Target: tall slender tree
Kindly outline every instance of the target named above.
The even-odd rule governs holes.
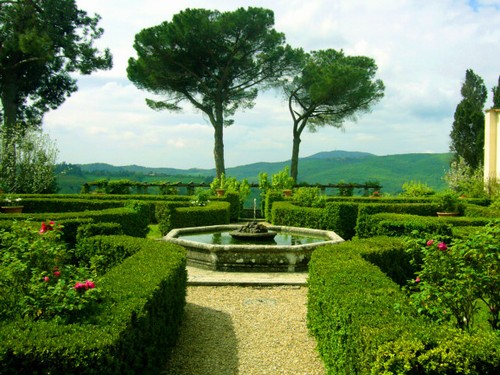
[[[290,174],[297,182],[298,174],[299,148],[301,141],[301,135],[306,127],[311,131],[315,131],[319,128],[327,125],[340,128],[347,119],[355,120],[359,114],[370,111],[371,107],[384,96],[384,85],[382,81],[375,78],[377,67],[374,60],[368,57],[360,56],[346,56],[343,51],[337,51],[333,49],[314,51],[304,56],[301,72],[291,81],[284,85],[285,94],[288,98],[289,108],[293,121],[293,141]]]
[[[485,117],[483,109],[487,99],[487,90],[481,77],[475,74],[472,69],[468,69],[461,89],[462,99],[456,108],[452,129],[450,135],[451,141],[450,150],[458,161],[461,156],[467,165],[474,169],[482,166],[484,154],[484,127]]]
[[[28,128],[35,128],[40,125],[44,114],[51,109],[58,108],[71,93],[77,90],[76,80],[69,74],[75,72],[89,74],[96,70],[112,68],[112,59],[109,50],[99,51],[94,45],[94,41],[102,35],[103,30],[97,26],[100,19],[98,15],[91,17],[77,7],[75,0],[0,0],[0,75],[1,125],[0,168],[0,176],[9,190],[14,189],[16,166],[16,140],[23,137]]]
[[[499,75],[498,81],[498,85],[492,88],[493,96],[493,108],[495,108],[500,109],[500,77]]]
[[[139,88],[161,96],[164,100],[146,100],[151,109],[160,110],[181,111],[180,103],[185,101],[206,115],[214,129],[214,158],[217,178],[225,172],[223,133],[224,127],[234,124],[231,118],[239,108],[252,108],[259,88],[274,83],[287,73],[294,55],[293,50],[285,44],[285,35],[274,30],[274,15],[271,10],[249,7],[248,9],[240,8],[232,12],[221,12],[202,9],[187,9],[174,16],[171,22],[166,21],[159,25],[143,30],[136,35],[134,47],[137,52],[138,58],[130,58],[127,71],[129,79]]]

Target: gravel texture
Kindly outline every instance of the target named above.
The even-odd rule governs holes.
[[[208,286],[189,286],[188,291],[185,318],[178,343],[163,374],[209,375],[250,374],[255,375],[266,374],[321,375],[325,373],[324,367],[317,353],[315,339],[309,335],[306,325],[307,288],[296,286],[268,287]]]

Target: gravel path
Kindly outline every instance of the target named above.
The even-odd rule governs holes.
[[[202,375],[257,375],[264,374],[323,375],[325,371],[316,351],[314,338],[309,336],[306,325],[307,287],[285,287],[189,286],[185,316],[178,344],[173,351],[172,357],[163,374]]]

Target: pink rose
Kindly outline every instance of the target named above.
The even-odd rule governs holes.
[[[86,289],[86,284],[81,282],[77,282],[74,287],[75,290],[82,290]]]
[[[93,282],[90,280],[86,280],[85,285],[86,285],[86,289],[91,289],[95,288],[95,286],[94,282]]]
[[[419,283],[421,280],[418,276],[415,280],[416,283]]]
[[[45,276],[44,279],[45,282],[49,282],[50,280],[51,279],[47,276]]]
[[[446,251],[447,250],[447,246],[444,242],[440,242],[438,245],[438,249],[442,251]]]
[[[428,240],[427,242],[427,246],[432,246],[434,242],[434,240],[430,239],[432,240]]]
[[[60,277],[61,273],[61,272],[57,270],[53,272],[54,276],[59,277]]]

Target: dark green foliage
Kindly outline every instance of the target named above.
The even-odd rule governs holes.
[[[277,225],[312,228],[319,229],[325,229],[326,224],[324,221],[325,216],[324,213],[324,209],[318,208],[301,207],[293,205],[290,201],[282,202],[278,201],[274,203],[272,210],[272,224]]]
[[[164,97],[162,100],[147,100],[147,104],[154,110],[181,111],[181,102],[186,101],[205,114],[213,127],[215,136],[214,152],[216,176],[220,177],[225,172],[223,138],[223,128],[233,123],[232,117],[239,108],[249,108],[253,106],[260,86],[276,81],[288,73],[290,63],[293,56],[291,49],[285,45],[285,36],[273,29],[274,15],[271,10],[253,7],[248,7],[229,12],[222,12],[205,9],[186,9],[173,16],[172,20],[140,31],[135,37],[134,46],[138,58],[130,58],[127,70],[128,78],[139,88]]]
[[[487,217],[496,218],[500,217],[500,210],[496,208],[492,207],[488,207],[472,205],[468,205],[465,210],[465,215],[468,217]]]
[[[108,222],[117,223],[121,225],[124,234],[137,237],[145,237],[149,230],[148,225],[149,223],[148,216],[143,207],[138,211],[127,207],[94,211],[73,212],[61,213],[50,213],[22,214],[18,215],[18,219],[28,219],[41,222],[44,221],[55,221],[63,225],[69,221],[72,229],[65,233],[65,239],[67,243],[72,244],[76,243],[77,227],[80,223],[87,223],[92,222],[96,224]],[[8,215],[0,215],[0,221],[5,220],[9,221],[12,220]]]
[[[393,236],[401,236],[408,235],[415,230],[430,233],[436,233],[444,235],[451,235],[451,229],[446,220],[442,220],[437,217],[427,217],[415,215],[383,213],[378,214],[366,215],[362,218],[358,215],[358,225],[356,229],[357,236],[360,238],[366,238],[380,235]]]
[[[269,189],[266,194],[265,198],[264,211],[264,216],[267,221],[272,222],[273,222],[272,214],[272,210],[274,202],[278,201],[282,201],[285,200],[281,191],[277,191],[275,190]]]
[[[156,221],[159,226],[159,230],[162,235],[165,235],[173,228],[172,217],[175,213],[175,208],[180,207],[186,207],[191,205],[181,202],[158,202],[155,206],[155,215]]]
[[[483,110],[487,97],[487,91],[482,78],[474,73],[471,68],[466,71],[465,81],[461,89],[462,101],[457,105],[454,117],[454,121],[450,135],[451,141],[450,150],[454,153],[457,160],[460,156],[472,168],[478,168],[483,164],[484,152],[484,132],[485,116]]]
[[[358,215],[356,226],[356,233],[360,238],[372,236],[377,234],[375,227],[374,227],[372,215],[379,213],[388,213],[407,214],[425,216],[435,216],[439,208],[438,204],[426,198],[420,198],[424,203],[398,203],[398,201],[391,203],[384,201],[379,201],[379,203],[367,204],[360,205]],[[411,198],[412,201],[417,200],[416,198]],[[407,199],[403,201],[409,201],[410,199]],[[370,200],[374,202],[378,200]]]
[[[492,88],[493,96],[493,108],[500,109],[500,77],[499,75],[498,81],[498,85]]]
[[[358,213],[358,209],[359,205],[355,203],[338,203],[330,202],[326,204],[324,215],[326,216],[324,220],[327,224],[327,229],[332,230],[345,240],[349,240],[354,236]]]
[[[123,207],[125,202],[122,200],[100,200],[80,199],[52,198],[48,197],[42,198],[32,198],[28,196],[22,200],[23,206],[24,204],[23,212],[27,213],[56,212],[76,212],[89,210],[89,211],[106,209],[111,208]]]
[[[91,267],[100,275],[102,275],[112,268],[119,264],[125,259],[139,251],[144,245],[144,239],[134,237],[119,235],[98,235],[93,237],[81,238],[74,252],[78,263],[87,267]]]
[[[85,374],[157,374],[161,372],[177,337],[185,303],[186,284],[185,253],[181,247],[162,242],[143,239],[130,241],[143,243],[140,250],[107,273],[99,280],[99,284],[106,296],[103,300],[98,313],[87,323],[71,325],[59,325],[51,321],[42,322],[18,321],[2,326],[0,332],[0,374],[32,374],[36,373]],[[128,240],[123,238],[122,246],[128,247]]]
[[[313,131],[327,125],[341,128],[346,119],[355,119],[360,114],[369,111],[371,106],[378,102],[384,96],[384,85],[382,81],[374,78],[378,67],[373,59],[365,56],[346,56],[342,50],[327,49],[310,52],[301,57],[301,66],[295,74],[294,80],[283,85],[284,91],[289,103],[289,108],[293,122],[293,143],[290,176],[298,182],[298,172],[299,150],[303,130],[307,127]]]
[[[178,228],[227,224],[230,222],[230,204],[226,202],[212,202],[205,206],[180,207],[176,209],[171,218],[172,228]]]
[[[60,106],[70,94],[77,90],[76,81],[72,73],[89,74],[96,70],[112,68],[112,60],[109,50],[100,51],[95,45],[95,41],[101,37],[103,30],[97,26],[100,18],[97,14],[92,17],[78,7],[75,0],[50,0],[36,1],[18,0],[18,1],[1,1],[0,24],[1,45],[0,52],[0,91],[2,127],[0,175],[4,180],[8,191],[15,191],[16,155],[16,143],[29,128],[40,124],[45,113]]]
[[[452,234],[452,228],[463,226],[473,226],[480,227],[488,224],[488,218],[458,217],[452,217],[444,218],[435,216],[431,217],[412,215],[381,213],[372,215],[366,216],[363,225],[363,229],[357,229],[357,235],[361,238],[365,238],[378,235],[399,236],[410,235],[412,231],[416,230],[425,233],[434,233],[449,236]]]
[[[410,258],[405,251],[405,243],[401,238],[395,237],[378,236],[376,237],[372,237],[369,242],[370,248],[363,248],[360,252],[362,258],[375,265],[380,268],[381,271],[392,279],[396,283],[401,286],[406,285],[407,281],[413,279],[416,268],[410,264]]]
[[[405,307],[405,301],[397,286],[375,266],[363,260],[359,255],[359,250],[366,250],[371,247],[371,243],[356,241],[320,248],[315,251],[309,264],[308,327],[316,338],[320,354],[329,374],[357,374],[368,373],[374,361],[377,348],[385,342],[399,338],[407,327],[406,318],[410,313]],[[394,307],[397,303],[403,308],[399,311]]]
[[[214,197],[210,198],[214,201],[225,201],[230,203],[230,222],[237,222],[240,216],[240,211],[241,207],[239,194],[234,192],[226,192],[224,196],[225,197],[220,198]]]

